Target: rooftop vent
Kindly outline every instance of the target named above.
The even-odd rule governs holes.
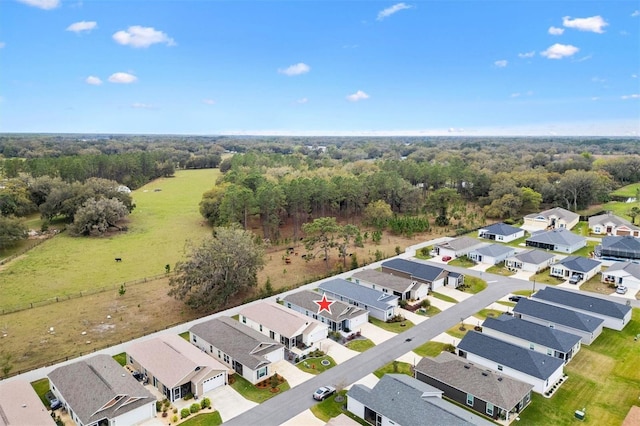
[[[470,369],[470,365],[466,365],[465,363],[464,368],[466,369]]]
[[[502,377],[498,377],[498,379],[497,380],[501,382],[503,379]]]
[[[487,375],[488,377],[488,374],[485,370],[484,372],[483,370],[482,375],[486,377]]]

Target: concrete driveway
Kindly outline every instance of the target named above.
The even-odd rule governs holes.
[[[205,396],[211,399],[213,409],[219,411],[221,417],[224,422],[245,412],[258,405],[257,403],[247,400],[230,386],[221,386],[205,394]]]
[[[428,317],[421,315],[419,315],[415,313],[399,307],[399,311],[401,315],[402,315],[408,320],[415,324],[418,324],[428,319]]]
[[[278,374],[284,377],[292,388],[314,377],[314,375],[303,371],[294,365],[285,360],[281,360],[272,364],[272,371],[274,371]]]
[[[455,303],[447,302],[429,295],[427,298],[431,303],[431,305],[443,311],[455,305]]]
[[[372,341],[377,345],[386,341],[395,336],[396,334],[385,330],[370,323],[364,323],[360,328],[362,336],[366,337]]]
[[[435,288],[435,292],[446,295],[458,301],[458,302],[463,301],[473,296],[474,295],[470,293],[466,293],[456,289],[447,286],[443,286],[436,289]]]
[[[312,413],[310,409],[308,409],[287,421],[281,424],[284,426],[324,426],[325,422],[319,419]],[[309,397],[312,398],[311,394]]]
[[[331,356],[336,363],[340,364],[360,354],[358,352],[350,349],[335,341],[331,339],[327,338],[320,342],[320,347],[327,355]]]
[[[370,373],[353,383],[345,387],[345,389],[349,389],[355,384],[360,384],[365,386],[371,389],[372,388],[378,383],[379,379],[372,373]]]

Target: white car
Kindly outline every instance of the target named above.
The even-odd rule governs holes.
[[[616,289],[616,293],[621,294],[626,294],[627,290],[627,287],[623,285],[618,285]]]
[[[335,388],[331,386],[326,386],[318,388],[315,392],[314,391],[313,397],[315,400],[322,401],[336,392]]]

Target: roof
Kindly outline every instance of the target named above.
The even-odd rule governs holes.
[[[518,253],[512,257],[514,257],[524,263],[526,263],[538,265],[546,262],[549,260],[554,258],[555,256],[554,254],[538,250],[533,249]]]
[[[603,238],[601,244],[603,249],[609,249],[614,248],[620,250],[630,251],[640,253],[640,239],[632,236],[608,236]]]
[[[552,302],[573,308],[591,312],[610,317],[622,319],[631,311],[631,307],[624,304],[576,292],[550,287],[546,287],[533,295],[533,298],[542,301]]]
[[[520,299],[513,309],[514,313],[524,314],[530,316],[558,324],[584,332],[593,332],[603,324],[604,320],[593,316],[577,312],[573,310],[556,306],[530,299]]]
[[[352,277],[364,281],[368,282],[403,293],[410,290],[413,285],[413,281],[411,279],[398,276],[391,274],[378,271],[374,269],[364,269],[353,274]]]
[[[461,357],[455,355],[449,352],[443,352],[435,358],[424,357],[416,366],[415,370],[465,393],[469,393],[482,400],[509,411],[517,405],[533,389],[532,385],[512,378],[501,373],[478,366]]]
[[[435,245],[439,247],[456,251],[471,248],[484,243],[473,238],[464,236],[457,238],[441,243]]]
[[[503,223],[496,223],[480,229],[486,233],[498,235],[508,236],[519,233],[524,231],[523,229],[519,228]]]
[[[499,256],[511,253],[514,253],[515,249],[511,247],[499,244],[490,244],[490,245],[478,248],[474,250],[476,252],[484,256],[488,256],[493,257]]]
[[[468,352],[531,376],[542,380],[546,380],[550,377],[560,368],[565,364],[562,359],[550,356],[497,339],[475,331],[469,331],[458,344],[457,349]]]
[[[580,336],[517,318],[511,315],[504,314],[496,318],[487,318],[483,323],[482,327],[491,329],[537,344],[565,353],[569,352],[581,340]]]
[[[537,233],[526,239],[526,241],[530,241],[547,244],[566,246],[572,246],[586,240],[584,237],[575,234],[565,228],[559,228],[548,231]]]
[[[639,230],[640,228],[636,226],[630,222],[624,219],[609,212],[604,214],[590,217],[588,221],[589,228],[592,228],[599,224],[601,225],[605,224],[612,223],[617,226],[624,226],[632,230]]]
[[[331,313],[324,311],[317,314],[319,316],[328,318],[335,322],[339,322],[346,319],[350,319],[358,317],[362,315],[368,315],[365,310],[338,300],[334,300],[330,307]],[[314,291],[305,290],[293,293],[286,296],[283,300],[291,303],[304,309],[306,309],[315,313],[319,311],[319,306],[316,302],[321,300],[321,295]]]
[[[557,207],[537,213],[530,214],[525,216],[525,218],[535,218],[539,216],[545,217],[547,219],[553,216],[563,219],[567,222],[571,222],[577,219],[579,219],[579,215],[575,213],[560,207]]]
[[[48,376],[50,380],[83,424],[90,424],[98,421],[106,417],[110,419],[136,409],[157,399],[111,357],[107,355],[98,355],[86,359],[59,367],[50,372]],[[124,396],[119,401],[105,409],[100,410],[118,396]],[[132,398],[135,400],[127,404]]]
[[[601,265],[601,262],[591,259],[579,256],[568,256],[557,263],[558,265],[562,265],[566,268],[572,271],[576,271],[586,273],[591,271]]]
[[[611,265],[607,270],[607,274],[618,271],[624,271],[635,278],[640,279],[640,264],[630,261],[625,262],[616,262]]]
[[[363,286],[341,279],[333,279],[322,283],[318,287],[320,290],[338,295],[381,310],[386,310],[395,305],[391,303],[399,298],[397,296],[386,293]]]
[[[135,361],[148,370],[161,382],[168,388],[173,388],[191,380],[198,381],[197,377],[202,377],[213,371],[228,371],[228,368],[177,334],[166,333],[151,339],[137,342],[128,346],[126,352],[128,356],[132,357]],[[197,371],[197,375],[193,373]]]
[[[264,326],[272,330],[285,337],[292,337],[309,329],[309,327],[319,327],[326,328],[326,326],[320,322],[295,311],[284,307],[274,302],[263,301],[258,303],[246,306],[238,313],[248,318],[255,322]]]
[[[263,365],[271,363],[265,356],[265,355],[281,349],[283,345],[252,329],[229,317],[220,317],[192,326],[189,331],[205,341],[219,349],[248,368],[254,370]]]
[[[640,424],[640,407],[635,405],[630,407],[630,409],[621,426],[636,426],[636,425]]]
[[[439,278],[442,274],[446,272],[443,268],[423,263],[401,259],[391,259],[393,260],[386,261],[381,264],[382,267],[391,269],[406,273],[425,281],[432,282]]]
[[[442,391],[407,375],[399,374],[385,374],[372,389],[359,384],[353,385],[346,395],[358,401],[373,410],[398,424],[405,425],[411,425],[416,424],[416,419],[429,419],[429,424],[442,425],[487,425],[491,423],[441,398]]]
[[[22,380],[16,380],[9,382],[0,382],[0,426],[55,426],[55,423],[33,388],[29,382]]]

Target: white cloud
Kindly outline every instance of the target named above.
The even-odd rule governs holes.
[[[153,109],[154,107],[152,105],[141,103],[136,102],[131,105],[132,108],[137,109]]]
[[[304,97],[302,98],[297,100],[296,103],[300,104],[304,104],[308,103],[308,98]]]
[[[93,76],[90,76],[85,79],[85,81],[86,83],[92,85],[100,85],[103,83],[101,79],[97,77]]]
[[[573,28],[577,29],[581,31],[585,31],[599,33],[604,33],[603,27],[608,26],[608,24],[601,16],[597,15],[592,17],[584,18],[579,18],[571,19],[569,16],[563,17],[563,26],[569,28]]]
[[[284,69],[280,69],[279,68],[278,73],[287,75],[288,76],[294,76],[304,74],[309,72],[311,68],[306,64],[304,63],[298,63],[293,65],[292,65]]]
[[[398,3],[394,5],[379,12],[377,16],[377,20],[380,21],[402,10],[412,8],[412,6],[410,6],[404,3]]]
[[[592,97],[591,100],[593,101],[597,101],[601,98],[597,97]]]
[[[564,30],[565,29],[552,26],[548,29],[548,33],[552,35],[562,35],[564,32]]]
[[[78,33],[85,32],[83,31],[89,32],[94,29],[97,28],[97,22],[93,21],[80,21],[72,24],[67,27],[66,30],[67,31]]]
[[[175,41],[162,31],[155,30],[153,27],[131,26],[126,30],[122,30],[113,34],[113,39],[118,43],[124,45],[128,45],[135,48],[145,48],[151,46],[152,44],[163,43],[169,46],[174,46],[176,45]]]
[[[636,17],[640,16],[640,10],[635,10],[631,15],[631,17]]]
[[[516,98],[521,96],[521,93],[515,92],[517,93],[513,93],[509,96],[512,98]]]
[[[639,76],[637,74],[633,74],[632,73],[631,78],[636,78]]]
[[[630,99],[640,99],[640,94],[633,94],[629,95],[625,95],[621,96],[621,99],[625,100]]]
[[[578,52],[580,48],[570,45],[565,45],[556,43],[548,48],[544,51],[539,54],[550,59],[560,59],[571,56]]]
[[[366,93],[360,90],[358,90],[358,91],[354,93],[347,96],[346,99],[352,102],[356,102],[361,100],[368,99],[370,96]]]
[[[201,101],[205,104],[210,105],[214,105],[216,103],[215,100],[211,99],[204,99]]]
[[[494,65],[499,68],[503,68],[507,66],[508,65],[508,61],[506,60],[498,60],[494,62]]]
[[[6,43],[4,42],[0,42],[0,49],[4,48],[6,45]]]
[[[60,0],[18,0],[18,1],[27,5],[39,8],[46,10],[49,10],[57,8],[60,4]]]
[[[114,83],[128,84],[137,81],[137,77],[135,75],[128,73],[122,72],[119,72],[112,74],[108,79],[109,82]]]
[[[606,81],[606,79],[598,77],[592,77],[591,80],[592,82],[597,83],[605,83]]]
[[[534,56],[535,56],[535,51],[529,51],[531,52],[520,53],[519,52],[518,57],[523,58],[530,58]]]

